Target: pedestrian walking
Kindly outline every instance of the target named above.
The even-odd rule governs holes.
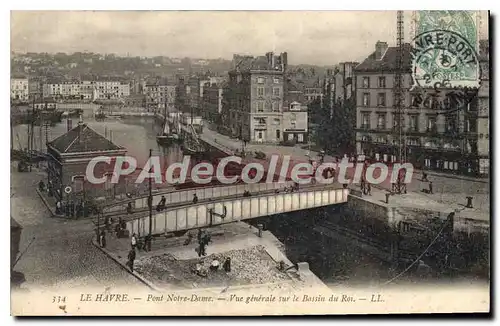
[[[366,195],[366,192],[365,181],[363,177],[361,178],[361,182],[360,184],[361,190],[364,195]]]
[[[106,235],[104,230],[101,231],[100,240],[100,244],[102,248],[105,248],[106,246]]]
[[[223,265],[223,267],[224,271],[228,273],[231,272],[231,261],[230,257],[227,257],[224,262]]]
[[[199,248],[198,253],[199,257],[205,256],[206,254],[206,246],[204,241],[202,239],[199,244]]]
[[[371,185],[368,181],[366,185],[367,193],[367,194],[371,196]]]
[[[42,193],[45,189],[45,185],[43,181],[44,180],[40,180],[39,185],[38,183],[39,189]]]
[[[431,180],[429,183],[429,194],[433,194],[433,186]]]
[[[62,213],[61,211],[62,207],[61,201],[57,201],[56,206],[56,215],[58,215]]]
[[[198,196],[197,198],[196,192],[193,196],[193,204],[197,204],[198,200]]]
[[[128,256],[128,260],[127,264],[131,271],[133,272],[134,262],[136,258],[136,253],[135,248],[133,248],[129,251]]]
[[[200,244],[203,236],[203,232],[201,228],[198,229],[197,239],[199,244]]]
[[[137,245],[137,240],[136,235],[134,232],[131,238],[131,246],[134,250],[135,249]]]

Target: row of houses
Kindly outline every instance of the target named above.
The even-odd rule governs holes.
[[[43,80],[39,79],[19,78],[13,77],[11,80],[11,99],[26,102],[30,101],[41,96],[46,99],[49,98],[57,100],[68,100],[72,99],[77,100],[93,101],[100,100],[121,100],[131,95],[130,84],[121,80],[116,78],[106,78],[94,80],[76,80],[70,81],[54,79]]]

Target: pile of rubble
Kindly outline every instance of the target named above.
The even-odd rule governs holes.
[[[183,260],[178,260],[168,254],[140,259],[136,263],[136,271],[154,283],[161,287],[174,288],[199,288],[225,286],[235,286],[242,285],[276,283],[290,280],[290,278],[286,273],[279,271],[278,264],[268,254],[263,246],[255,246],[246,249],[230,251],[211,255],[197,259]],[[230,272],[226,272],[222,266],[224,261],[229,258],[231,262],[231,268]],[[217,271],[210,268],[214,260],[221,262]],[[201,268],[204,272],[199,274],[194,271]]]

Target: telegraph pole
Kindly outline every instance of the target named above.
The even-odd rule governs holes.
[[[146,240],[147,247],[149,252],[151,250],[152,230],[152,208],[153,204],[152,189],[152,179],[150,175],[148,182],[149,184],[149,195],[148,199],[149,209],[149,234]],[[149,172],[151,173],[152,168],[151,164],[152,150],[151,148],[149,151],[149,159],[150,165]]]

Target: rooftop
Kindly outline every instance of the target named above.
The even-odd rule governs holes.
[[[78,125],[74,128],[47,144],[62,154],[67,153],[101,152],[106,152],[110,151],[123,150],[124,148],[117,145],[96,132],[83,123]]]
[[[385,53],[380,60],[375,59],[376,52],[371,53],[366,59],[355,68],[355,72],[378,72],[382,71],[389,72],[396,70],[397,66],[397,57],[398,47],[389,47]],[[409,43],[405,43],[403,49],[403,70],[411,73],[411,47]]]

